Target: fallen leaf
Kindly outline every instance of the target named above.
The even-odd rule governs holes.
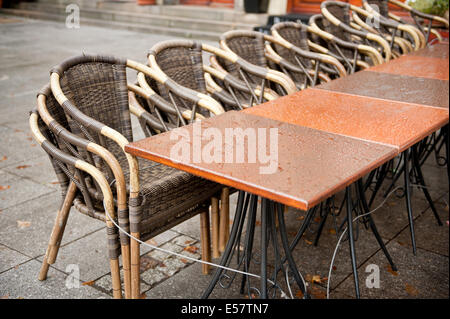
[[[90,286],[94,285],[94,280],[90,281],[87,281],[82,283],[83,286]]]
[[[300,216],[296,218],[298,219],[296,220],[302,221],[300,220],[304,220],[305,216]]]
[[[398,276],[398,272],[393,270],[391,266],[389,264],[387,267],[387,271],[393,275],[396,276]]]
[[[57,181],[53,181],[55,182],[51,182],[51,184],[59,184],[59,182]]]
[[[4,157],[0,158],[0,161],[4,161],[7,160],[7,156],[2,156]]]
[[[316,217],[315,219],[314,217],[314,222],[318,223],[322,220],[321,219],[320,217]]]
[[[182,263],[183,262],[185,264],[189,263],[189,260],[182,258],[180,259]]]
[[[24,229],[29,227],[31,226],[31,222],[29,221],[23,221],[17,220],[17,225],[20,229]]]
[[[321,283],[321,277],[319,275],[316,275],[312,276],[312,283]]]
[[[194,246],[188,246],[184,248],[184,250],[189,252],[193,254],[194,254],[198,251],[198,247]]]
[[[186,245],[190,245],[193,241],[191,240],[187,240],[184,242]]]
[[[413,286],[408,284],[409,283],[405,283],[405,289],[408,294],[412,296],[418,296],[419,293],[418,289]]]
[[[4,186],[0,185],[0,191],[1,191],[5,190],[10,189],[10,185],[8,185]]]
[[[28,165],[19,165],[21,166],[17,166],[16,169],[24,169],[32,166]]]
[[[255,221],[255,225],[258,226],[262,225],[261,224],[261,221],[257,221],[259,220]]]
[[[154,246],[158,246],[157,242],[153,239],[149,239],[149,240],[145,242],[147,243]]]
[[[332,229],[329,229],[329,233],[332,234],[336,234],[336,230],[334,228],[330,228]]]
[[[307,244],[311,245],[314,243],[306,239],[304,239]]]
[[[304,297],[304,295],[302,291],[300,290],[296,292],[295,296],[300,299],[303,299]]]

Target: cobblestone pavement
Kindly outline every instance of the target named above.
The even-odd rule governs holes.
[[[104,224],[72,210],[57,261],[50,269],[48,279],[40,283],[37,277],[60,200],[58,186],[47,157],[31,138],[28,127],[28,113],[35,105],[36,92],[49,80],[49,69],[67,57],[85,52],[105,53],[145,61],[146,52],[155,43],[168,37],[125,31],[83,26],[79,29],[66,29],[62,23],[29,20],[0,15],[0,298],[112,298],[105,233]],[[418,252],[417,256],[412,256],[404,200],[393,196],[373,215],[388,248],[400,269],[396,272],[389,268],[372,235],[361,224],[357,244],[357,256],[363,297],[378,298],[448,298],[449,251],[448,225],[438,227],[420,189],[414,189],[414,207]],[[199,298],[212,276],[202,275],[200,265],[180,257],[169,256],[142,246],[141,290],[149,298]],[[293,253],[298,266],[308,284],[308,288],[313,298],[324,298],[330,260],[337,241],[334,226],[335,221],[329,217],[318,246],[313,246],[314,234],[309,230]],[[149,243],[195,258],[200,258],[199,221],[196,217],[152,239]],[[343,242],[337,255],[331,281],[331,298],[352,298],[354,294],[347,243]],[[431,157],[424,168],[431,193],[443,221],[448,220],[448,185],[445,169],[437,166]],[[246,298],[239,294],[239,276],[229,289],[215,288],[213,298]],[[289,235],[293,236],[304,218],[304,212],[289,210],[286,216]],[[365,281],[370,272],[365,272],[372,263],[380,268],[380,288],[367,288]],[[144,137],[134,120],[135,140]],[[80,282],[73,282],[74,269],[79,270]],[[293,295],[301,296],[293,286]],[[251,270],[257,272],[258,266],[253,265]],[[260,235],[257,229],[255,246]],[[321,220],[317,215],[315,225]]]

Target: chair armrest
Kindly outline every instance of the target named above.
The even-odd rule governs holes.
[[[265,68],[254,65],[244,60],[238,56],[228,47],[224,41],[221,41],[220,44],[223,50],[207,44],[202,44],[202,49],[206,51],[214,54],[224,59],[236,64],[244,70],[250,74],[254,75],[262,79],[266,79],[273,82],[278,84],[285,90],[288,95],[297,91],[295,84],[289,77],[282,73],[268,68]]]
[[[93,178],[99,186],[103,195],[103,201],[105,209],[107,210],[111,218],[115,218],[115,211],[114,200],[112,192],[108,182],[103,173],[94,166],[84,161],[70,155],[62,151],[49,141],[45,137],[40,130],[38,124],[39,114],[36,109],[31,112],[29,120],[30,129],[33,137],[36,141],[45,151],[50,156],[62,162],[63,163],[85,172]],[[108,228],[115,228],[108,216],[107,214],[105,217]]]
[[[59,80],[61,76],[56,72],[52,72],[50,78],[51,89],[54,96],[58,102],[64,109],[68,113],[77,121],[87,128],[91,128],[103,136],[110,139],[120,146],[126,157],[129,166],[130,174],[130,196],[133,198],[138,197],[140,188],[139,183],[139,170],[137,158],[125,151],[125,146],[130,143],[124,136],[117,131],[90,117],[84,114],[69,101],[62,91]]]

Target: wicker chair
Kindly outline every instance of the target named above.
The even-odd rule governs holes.
[[[118,233],[105,213],[104,206],[112,218],[117,218],[120,226],[135,237],[145,241],[196,215],[201,214],[202,234],[202,258],[209,261],[209,200],[220,192],[222,186],[154,162],[139,160],[122,150],[132,137],[126,74],[126,68],[130,67],[153,76],[153,71],[148,67],[129,60],[123,60],[108,56],[83,55],[68,59],[51,70],[51,93],[48,88],[40,93],[38,99],[39,113],[53,136],[50,154],[65,197],[58,215],[40,275],[41,280],[46,278],[48,267],[55,260],[64,227],[72,202],[79,211],[92,217],[106,220],[114,297],[121,298],[119,267],[119,246],[121,247],[126,297],[140,298],[139,272],[140,258],[140,243],[120,232],[120,246],[118,240]],[[210,111],[216,111],[217,105],[210,105],[208,99],[197,99],[198,108],[206,107]],[[49,151],[40,135],[36,132],[35,137],[45,150]],[[149,124],[152,120],[161,126],[154,131],[160,131],[162,123],[153,118],[144,118]],[[36,131],[35,122],[38,114],[32,113],[32,131]],[[111,184],[117,186],[115,191],[105,188]],[[192,98],[193,92],[183,91],[185,95]],[[169,87],[175,90],[176,86],[170,82]],[[165,81],[156,75],[157,81]],[[172,123],[168,122],[164,125],[171,127]],[[73,155],[79,160],[74,162]]]
[[[327,82],[331,80],[329,76],[320,69],[321,63],[333,63],[341,68],[341,72],[345,72],[345,70],[336,59],[328,56],[305,52],[300,49],[295,48],[292,44],[273,36],[253,31],[230,31],[223,35],[221,46],[226,47],[242,57],[252,63],[258,63],[258,66],[263,67],[266,65],[271,69],[279,71],[286,75],[295,83],[297,90],[303,89],[309,86],[313,86],[321,82]],[[264,51],[257,54],[262,54],[263,59],[252,59],[252,50],[256,53],[259,49]],[[233,73],[233,65],[227,66]],[[250,76],[250,80],[257,81]]]
[[[338,34],[347,33],[353,41],[362,44],[366,44],[374,48],[383,55],[383,62],[388,62],[391,58],[392,54],[389,43],[379,35],[370,32],[360,27],[351,21],[350,13],[354,9],[363,12],[364,10],[344,2],[336,1],[325,1],[321,3],[321,14],[325,17],[327,26],[330,30],[334,30],[332,33],[340,37]]]
[[[308,27],[300,23],[290,22],[281,22],[272,26],[271,31],[273,37],[284,45],[275,44],[274,46],[277,53],[292,64],[305,68],[303,65],[309,67],[314,65],[316,69],[319,69],[327,74],[328,78],[335,78],[347,75],[345,68],[337,59],[327,55],[320,54],[310,51],[308,44],[307,28]],[[297,74],[294,73],[290,76],[295,79],[297,84]],[[315,81],[310,82],[315,85]],[[267,44],[266,47],[271,48]],[[314,72],[316,75],[318,72]]]
[[[436,28],[446,29],[448,30],[449,26],[449,22],[444,18],[437,16],[423,13],[402,2],[395,0],[363,0],[363,5],[366,10],[375,14],[383,17],[386,19],[393,20],[403,25],[407,25],[416,32],[420,39],[421,43],[420,47],[424,47],[428,44],[430,35],[432,34],[440,41],[442,41],[442,37]],[[408,23],[389,11],[388,4],[390,4],[402,9],[407,10],[413,19],[414,19],[415,25]],[[425,25],[424,21],[428,21],[428,25]]]
[[[356,71],[370,67],[370,65],[375,65],[383,63],[383,59],[380,53],[373,47],[363,44],[353,42],[350,34],[339,28],[336,28],[321,15],[312,15],[309,21],[309,40],[308,44],[311,49],[317,52],[333,56],[343,64],[349,74],[353,73]]]
[[[191,41],[185,40],[178,41],[165,41],[157,44],[152,48],[148,57],[150,66],[154,69],[159,71],[183,86],[190,87],[199,92],[208,92],[223,104],[225,109],[235,108],[240,109],[260,103],[267,100],[271,100],[277,98],[278,94],[266,86],[256,85],[249,82],[223,68],[217,66],[217,64],[212,63],[212,67],[204,64],[202,59],[202,55],[210,55],[211,61],[226,61],[229,65],[233,65],[241,70],[254,76],[265,77],[274,82],[279,84],[286,89],[292,91],[291,82],[286,83],[286,76],[277,72],[270,72],[266,69],[252,65],[238,57],[235,53],[225,51],[212,46]],[[195,71],[199,74],[199,79],[193,79],[191,74]],[[177,56],[176,60],[170,57],[173,56]],[[203,73],[204,78],[200,77]]]
[[[397,57],[404,54],[420,49],[422,46],[418,33],[408,25],[400,23],[391,19],[387,19],[380,15],[374,10],[368,11],[350,4],[350,7],[352,11],[352,19],[351,26],[354,28],[359,30],[364,29],[371,33],[378,34],[389,42],[393,57]]]
[[[240,58],[240,60],[244,61],[252,67],[261,69],[265,73],[259,74],[251,73],[244,69],[241,65],[227,61],[218,61],[222,67],[234,76],[243,80],[253,86],[258,85],[268,87],[281,95],[291,94],[299,90],[298,89],[291,77],[272,68],[274,60],[283,59],[276,54],[270,55],[273,60],[268,58],[269,53],[265,52],[264,34],[254,31],[233,30],[222,34],[220,40],[220,45],[222,49]],[[298,71],[303,72],[300,68],[294,66]],[[281,78],[283,81],[276,81],[275,78]]]

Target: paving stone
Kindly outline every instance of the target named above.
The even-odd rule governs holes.
[[[171,256],[162,261],[155,269],[163,273],[167,276],[170,277],[172,276],[180,270],[186,267],[187,263],[182,261],[180,257],[173,256]]]
[[[0,209],[5,210],[6,208],[13,207],[23,202],[35,199],[41,196],[46,195],[50,193],[55,192],[55,189],[39,184],[28,179],[24,179],[1,170],[0,171],[0,183],[1,187],[0,192]]]
[[[76,287],[70,289],[66,287],[66,283],[67,275],[55,270],[49,272],[48,278],[44,281],[40,281],[37,279],[40,268],[40,263],[35,260],[31,261],[11,269],[1,274],[0,275],[0,296],[4,296],[11,299],[19,298],[32,299],[81,299],[86,298],[90,299],[103,298],[109,298],[109,296],[92,287],[82,285],[81,283]]]
[[[448,276],[449,268],[449,261],[448,257],[431,253],[427,251],[419,249],[416,257],[412,254],[409,247],[402,246],[394,241],[388,244],[388,248],[392,255],[399,271],[395,272],[389,269],[384,257],[381,252],[378,253],[364,264],[360,266],[360,273],[363,274],[365,269],[368,264],[373,264],[378,266],[380,270],[380,288],[367,288],[365,282],[367,276],[361,275],[360,280],[361,297],[366,298],[399,299],[408,298],[448,298],[448,294],[449,280]],[[336,291],[344,292],[349,291],[353,288],[353,278],[349,278],[340,285]]]
[[[145,283],[149,285],[149,289],[159,283],[163,280],[167,278],[167,276],[162,272],[156,269],[149,269],[142,273],[141,274],[141,280],[145,282]],[[148,289],[144,290],[145,289],[141,289],[142,292],[144,292]]]
[[[190,246],[198,242],[196,239],[183,235],[177,237],[173,240],[171,242],[180,246],[185,247]]]
[[[20,253],[5,246],[0,244],[0,261],[1,259],[0,268],[0,273],[1,273],[28,260],[30,260],[30,258]]]
[[[170,254],[167,253],[162,251],[157,250],[153,250],[147,255],[159,261],[165,261],[168,257],[169,259]],[[178,245],[175,244],[170,242],[163,245],[160,248],[164,249],[171,252],[177,253],[181,253],[184,249]]]
[[[61,196],[58,190],[41,197],[37,200],[31,200],[2,211],[0,217],[0,243],[12,248],[30,257],[35,257],[43,255],[45,253],[56,216],[61,200]],[[104,223],[84,215],[72,208],[70,213],[65,231],[63,236],[62,245],[80,238],[99,229],[104,228]],[[18,228],[18,221],[24,221],[30,223],[28,227]]]
[[[13,165],[13,164],[18,163],[25,160],[30,160],[37,157],[41,157],[46,154],[38,145],[33,139],[28,131],[17,131],[14,129],[4,126],[0,125],[0,134],[2,137],[2,142],[0,145],[0,168]]]
[[[415,232],[416,246],[425,250],[446,256],[449,256],[449,240],[441,240],[444,238],[449,238],[449,228],[446,222],[449,218],[449,214],[448,210],[446,211],[443,205],[436,205],[440,217],[443,224],[443,226],[438,226],[437,222],[430,208],[425,211],[421,216],[416,219],[414,224]],[[405,229],[395,239],[396,242],[403,246],[411,247],[411,242],[409,229]]]
[[[149,244],[159,246],[171,240],[179,235],[178,233],[171,230],[168,230],[152,238],[147,241]]]
[[[109,272],[108,274],[95,281],[94,285],[101,288],[101,289],[105,291],[111,296],[113,295],[112,284],[111,275]],[[149,285],[141,280],[140,283],[140,288],[141,292],[148,290],[150,287]],[[122,294],[124,297],[125,293],[123,279],[123,268],[122,270],[121,268],[120,273],[122,288]]]
[[[67,265],[74,264],[79,265],[80,271],[80,278],[84,281],[90,281],[95,280],[110,272],[110,266],[109,262],[106,238],[106,229],[101,229],[66,245],[60,248],[57,260],[53,266],[61,271],[65,271]],[[141,245],[141,255],[147,253],[149,250]]]
[[[25,160],[21,162],[16,163],[10,166],[3,168],[4,171],[29,179],[37,183],[50,187],[59,191],[60,189],[59,183],[53,169],[48,156],[44,155],[44,156],[29,160]]]

